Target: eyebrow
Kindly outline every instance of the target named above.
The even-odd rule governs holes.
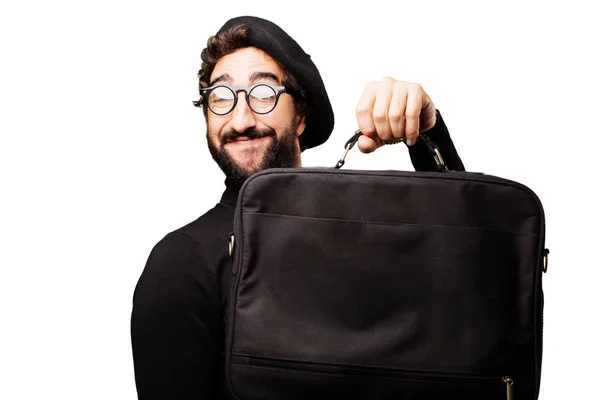
[[[226,73],[225,73],[213,79],[209,84],[209,86],[213,86],[217,83],[222,82],[231,83],[232,79],[230,75]]]
[[[274,82],[278,85],[281,85],[280,79],[274,73],[270,72],[257,71],[252,73],[249,77],[249,82],[253,83],[258,80],[269,80]],[[231,84],[233,78],[229,74],[225,73],[213,79],[209,84],[209,86],[213,86],[218,83],[223,82]]]
[[[281,83],[279,77],[273,73],[269,72],[262,72],[258,71],[253,73],[250,76],[250,82],[254,82],[258,80],[270,80],[278,84],[279,86]]]

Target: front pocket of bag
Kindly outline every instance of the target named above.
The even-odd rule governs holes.
[[[370,359],[381,365],[413,370],[456,370],[467,373],[474,371],[485,373],[501,371],[507,362],[515,362],[515,356],[529,351],[533,329],[523,307],[517,307],[515,291],[528,283],[516,280],[518,264],[511,256],[516,245],[511,235],[494,231],[414,225],[370,224],[334,220],[326,224],[318,220],[265,216],[248,216],[252,223],[246,223],[249,240],[239,258],[245,262],[235,294],[232,332],[231,353],[251,355],[276,359],[306,359],[327,364],[346,363],[356,364]],[[351,243],[357,237],[361,237],[361,243]]]
[[[527,367],[533,353],[531,318],[517,302],[515,292],[522,289],[524,302],[529,296],[530,281],[518,277],[528,261],[513,258],[522,243],[508,232],[458,227],[340,221],[255,214],[245,216],[245,240],[239,243],[237,277],[228,329],[228,355],[229,381],[234,391],[243,390],[251,395],[240,399],[314,398],[315,393],[334,391],[350,398],[446,399],[455,392],[464,398],[494,399],[493,395],[483,397],[463,392],[480,384],[462,382],[458,376],[488,376],[480,385],[500,385],[503,374],[514,374],[513,378],[530,385],[533,380]],[[311,368],[289,368],[277,363],[259,365],[261,360],[309,360],[320,367],[356,365],[376,369],[374,373],[359,374],[345,367],[340,371],[319,371]],[[399,374],[398,371],[454,371],[445,383],[429,374]],[[233,362],[238,356],[255,358],[252,363]],[[534,243],[535,237],[523,233],[522,238]],[[306,393],[290,398],[289,393]],[[365,393],[380,393],[371,397]]]
[[[233,356],[229,377],[236,388],[241,388],[242,393],[237,393],[241,399],[257,399],[269,396],[269,398],[285,398],[286,400],[324,398],[365,399],[423,400],[448,399],[446,398],[501,400],[510,399],[509,393],[514,392],[514,382],[507,376],[494,376],[463,374],[435,371],[416,371],[328,364],[241,356]]]

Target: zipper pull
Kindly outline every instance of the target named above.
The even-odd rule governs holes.
[[[502,383],[506,384],[507,396],[507,400],[514,400],[514,389],[513,387],[514,383],[513,379],[507,376],[503,377],[502,378]]]
[[[234,245],[234,233],[230,233],[228,241],[228,248],[229,256],[232,257]]]
[[[550,252],[549,249],[545,249],[544,251],[543,266],[543,272],[545,273],[547,272],[548,262],[548,256]]]

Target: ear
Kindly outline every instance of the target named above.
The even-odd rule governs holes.
[[[303,113],[297,116],[297,123],[296,134],[298,138],[304,131],[306,127],[306,115]]]

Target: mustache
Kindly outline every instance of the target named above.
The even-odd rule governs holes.
[[[224,145],[231,141],[235,141],[240,137],[246,137],[250,139],[258,139],[264,137],[271,137],[276,138],[276,132],[272,129],[267,129],[259,130],[252,128],[250,128],[242,132],[238,132],[234,130],[230,130],[222,134],[220,138],[221,145]]]

